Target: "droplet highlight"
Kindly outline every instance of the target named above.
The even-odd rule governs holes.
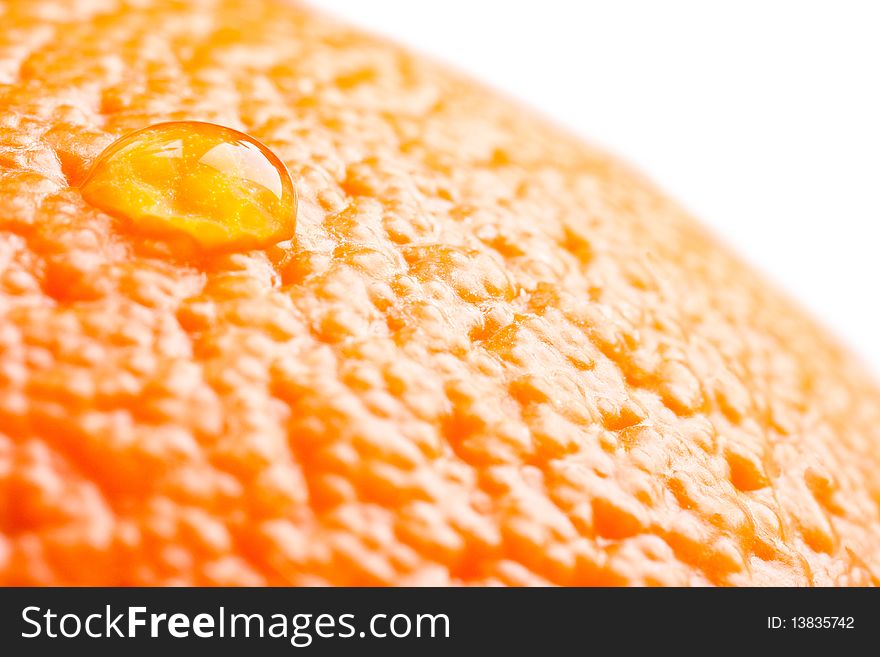
[[[83,198],[92,205],[126,222],[133,231],[188,244],[207,251],[229,251],[262,248],[292,238],[295,233],[297,201],[291,177],[282,161],[264,145],[244,133],[216,124],[192,121],[158,123],[124,136],[105,149],[92,165],[80,188]]]

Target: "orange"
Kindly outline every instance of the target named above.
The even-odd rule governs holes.
[[[0,581],[4,584],[248,584],[871,585],[880,579],[880,391],[853,356],[646,181],[622,164],[457,74],[300,7],[265,0],[192,2],[19,0],[0,4],[0,532]],[[106,193],[79,189],[99,154],[118,137],[168,121],[204,121],[243,132],[272,150],[289,170],[299,199],[294,240],[282,239],[292,217],[229,250],[179,254],[160,231],[143,234]],[[233,194],[210,216],[223,226],[247,199]],[[116,172],[122,185],[144,174]]]

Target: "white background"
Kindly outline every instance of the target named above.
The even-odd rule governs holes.
[[[880,141],[880,2],[844,0],[808,1],[607,0],[603,1],[545,0],[538,2],[479,0],[313,0],[313,4],[441,59],[517,97],[639,167],[836,332],[880,373]]]

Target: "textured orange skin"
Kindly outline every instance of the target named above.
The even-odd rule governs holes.
[[[141,2],[131,9],[114,0],[23,1],[0,3],[0,404],[0,581],[4,584],[775,584],[876,585],[880,572],[880,393],[854,358],[638,175],[617,162],[455,74],[305,10],[270,2]],[[256,251],[184,261],[84,202],[76,187],[93,158],[116,137],[155,122],[186,119],[208,121],[244,131],[268,145],[290,168],[300,199],[296,241]]]

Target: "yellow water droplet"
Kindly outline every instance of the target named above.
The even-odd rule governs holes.
[[[295,190],[285,165],[266,147],[246,134],[221,126],[204,122],[184,121],[156,124],[126,135],[109,146],[94,162],[81,186],[81,193],[87,202],[107,213],[125,220],[132,230],[180,242],[180,238],[203,250],[226,251],[260,248],[294,237],[297,204]]]

